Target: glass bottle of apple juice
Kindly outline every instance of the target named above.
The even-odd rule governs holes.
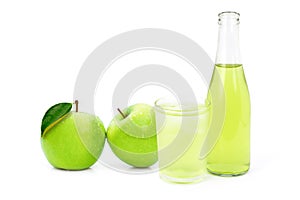
[[[215,120],[211,123],[223,123],[219,136],[207,159],[207,168],[210,173],[222,176],[235,176],[244,174],[249,170],[250,160],[250,99],[247,85],[241,60],[239,46],[239,13],[233,12],[223,12],[219,14],[219,31],[218,46],[215,66],[209,89],[210,98],[214,95],[214,100],[212,103],[212,110],[213,114],[218,116],[218,110],[216,104],[224,104],[224,116],[218,120]],[[222,86],[223,90],[220,90],[220,86]]]

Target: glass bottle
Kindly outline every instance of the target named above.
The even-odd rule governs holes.
[[[210,86],[209,94],[215,98],[212,102],[212,109],[213,114],[218,116],[218,110],[213,104],[223,104],[225,108],[225,113],[222,119],[213,121],[212,123],[223,123],[221,127],[221,132],[213,148],[207,158],[207,168],[210,173],[222,176],[235,176],[244,174],[249,170],[250,162],[250,98],[241,60],[239,45],[239,13],[233,12],[223,12],[219,14],[219,29],[218,46],[216,58],[216,62]],[[224,89],[221,94],[220,89],[220,85]]]

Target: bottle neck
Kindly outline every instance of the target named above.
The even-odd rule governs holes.
[[[241,59],[240,49],[239,46],[239,14],[234,12],[225,12],[219,14],[219,28],[218,45],[216,59],[216,64],[242,64]]]

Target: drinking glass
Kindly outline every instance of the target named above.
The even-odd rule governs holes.
[[[178,183],[191,183],[201,181],[204,177],[206,173],[206,158],[200,158],[200,152],[205,138],[207,134],[210,122],[210,104],[207,103],[203,104],[179,103],[163,98],[157,100],[155,103],[156,122],[157,132],[158,152],[159,172],[161,179],[171,182]]]

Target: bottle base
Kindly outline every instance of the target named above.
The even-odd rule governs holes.
[[[228,165],[208,165],[207,170],[210,174],[218,176],[227,177],[231,177],[240,176],[246,174],[249,170],[249,165],[236,166]]]

